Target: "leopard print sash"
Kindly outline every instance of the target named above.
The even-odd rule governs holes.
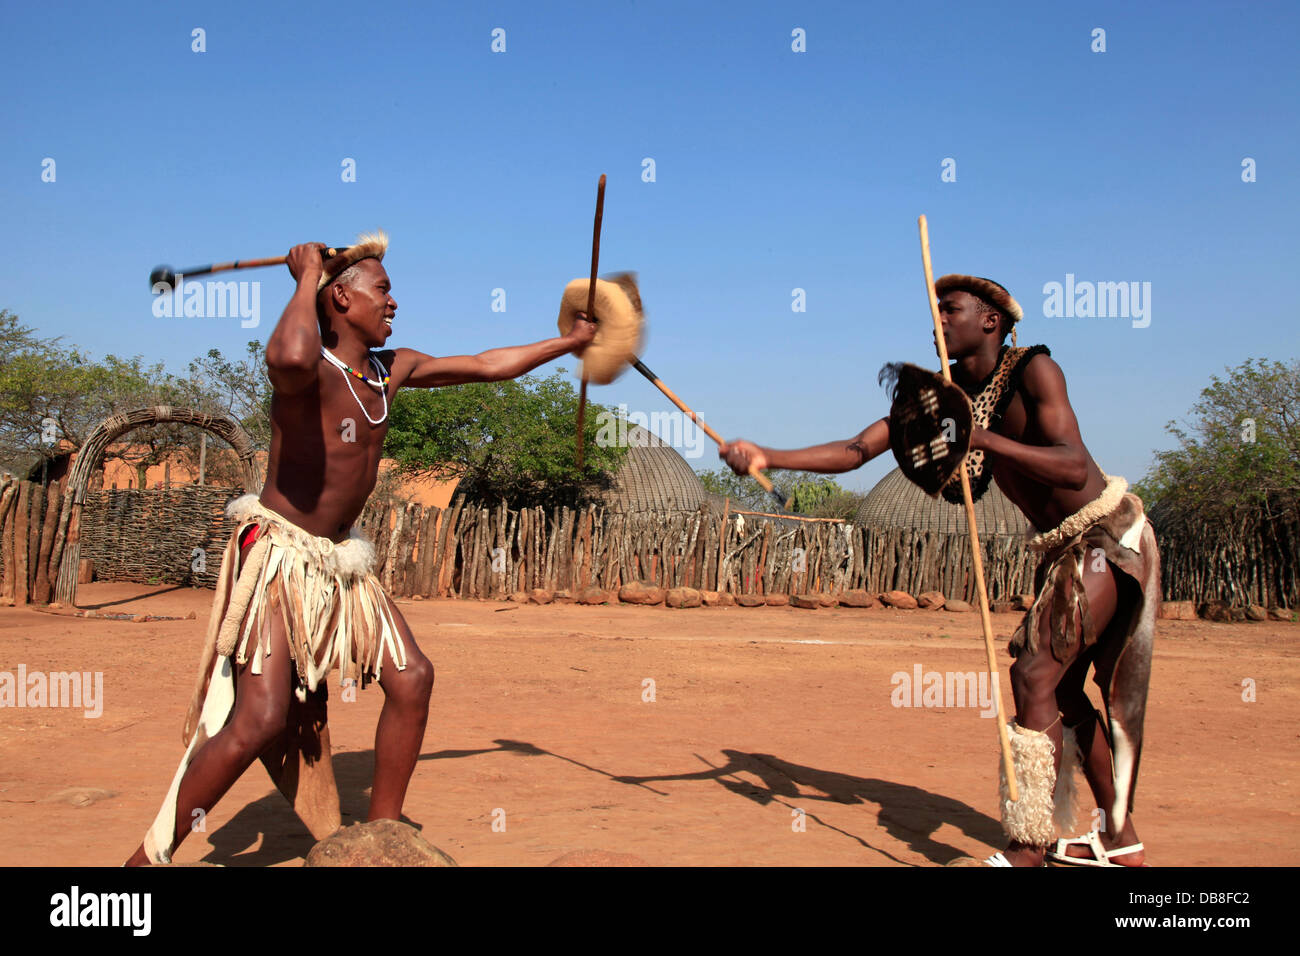
[[[994,430],[1020,386],[1023,370],[1034,356],[1041,354],[1050,355],[1050,351],[1044,344],[1028,347],[1003,347],[996,367],[984,381],[972,389],[964,389],[971,400],[975,427]],[[972,450],[967,453],[964,464],[971,487],[973,500],[978,501],[986,491],[992,478],[992,471],[986,468],[986,457],[983,450]],[[959,472],[956,472],[940,492],[946,500],[957,505],[963,501]]]

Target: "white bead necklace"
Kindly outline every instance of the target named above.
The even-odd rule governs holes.
[[[387,401],[385,384],[381,384],[389,377],[386,370],[373,354],[367,353],[368,358],[379,373],[380,382],[365,381],[379,390],[383,401],[383,413],[378,420],[371,418],[365,406],[360,400],[351,384],[351,380],[353,376],[347,366],[322,345],[321,354],[344,375],[349,390],[369,423],[373,426],[381,425],[386,419],[389,411]]]

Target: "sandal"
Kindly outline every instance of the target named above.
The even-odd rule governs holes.
[[[1055,848],[1047,852],[1046,857],[1056,863],[1076,866],[1124,868],[1122,864],[1112,863],[1109,859],[1145,850],[1142,842],[1108,851],[1102,844],[1097,830],[1091,830],[1083,836],[1070,839],[1058,839]],[[1085,846],[1094,854],[1092,858],[1070,856],[1067,851],[1070,846]]]

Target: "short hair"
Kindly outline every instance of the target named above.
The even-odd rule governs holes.
[[[975,299],[977,311],[980,316],[995,313],[1000,316],[999,331],[1001,340],[1005,338],[1012,329],[1014,323],[1004,311],[986,299],[973,293],[969,293]]]
[[[345,269],[329,283],[319,290],[319,303],[322,307],[329,300],[331,288],[335,285],[343,285],[347,287],[354,287],[361,277],[360,263],[367,260],[362,259]]]

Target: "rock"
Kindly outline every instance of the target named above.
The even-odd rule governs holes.
[[[765,602],[767,606],[772,606],[777,607],[789,605],[789,596],[785,594],[775,593],[766,596]]]
[[[146,623],[154,620],[153,616],[146,614],[133,614],[130,619],[132,622],[139,623]]]
[[[599,588],[587,588],[581,592],[578,598],[578,603],[585,605],[601,605],[610,603],[612,596],[609,592]]]
[[[555,599],[555,595],[552,591],[541,588],[533,588],[529,593],[529,598],[533,603],[541,605],[552,603]]]
[[[1225,601],[1212,601],[1202,604],[1198,609],[1199,616],[1207,620],[1219,622],[1232,622],[1231,608]]]
[[[410,597],[410,600],[415,601],[424,601],[424,596],[420,594],[415,594]]]
[[[762,606],[766,603],[764,596],[757,594],[746,594],[742,593],[735,596],[736,603],[740,606],[750,608]]]
[[[999,601],[992,604],[990,608],[991,613],[1000,614],[1005,614],[1014,613],[1018,610],[1012,601]]]
[[[1034,594],[1016,594],[1010,600],[1012,606],[1015,611],[1024,612],[1028,611],[1032,606],[1036,598]]]
[[[554,599],[556,603],[573,604],[577,602],[577,598],[567,589],[561,589],[554,592]]]
[[[1158,618],[1170,620],[1197,620],[1196,603],[1189,601],[1179,601],[1177,602],[1162,602]]]
[[[862,589],[852,589],[844,592],[839,596],[840,606],[856,608],[868,608],[876,606],[878,602],[873,595]]]
[[[626,866],[648,866],[646,862],[639,857],[631,854],[617,853],[599,850],[575,850],[564,854],[547,864],[548,867],[603,867]]]
[[[807,609],[820,609],[822,606],[818,596],[814,594],[799,594],[791,597],[789,602],[793,607]]]
[[[735,606],[737,597],[729,592],[721,592],[719,595],[721,606]]]
[[[839,603],[838,598],[834,595],[822,593],[818,595],[818,599],[822,607],[836,607]]]
[[[944,604],[943,609],[947,611],[960,613],[973,611],[974,609],[970,603],[959,599],[947,599]]]
[[[668,607],[677,608],[689,608],[702,606],[702,595],[699,590],[688,587],[670,588],[665,595],[665,602]]]
[[[1223,600],[1215,600],[1202,605],[1198,609],[1200,616],[1208,620],[1219,622],[1241,622],[1246,620],[1246,608],[1233,606]]]
[[[510,595],[509,600],[515,603],[522,604],[528,603],[529,599],[529,592],[520,590],[515,592]]]
[[[720,592],[708,590],[701,591],[702,604],[706,607],[716,607],[722,605],[722,596]]]
[[[196,611],[190,611],[185,617],[186,620],[196,620]]]
[[[1268,613],[1270,620],[1279,621],[1291,622],[1295,620],[1294,613],[1285,607],[1274,607],[1269,609]]]
[[[945,603],[945,597],[941,592],[935,591],[925,591],[916,598],[918,607],[925,609],[937,610],[942,609]]]
[[[1246,618],[1251,621],[1266,621],[1268,618],[1267,610],[1261,606],[1251,604],[1245,610]]]
[[[887,606],[900,609],[915,609],[919,606],[917,600],[907,593],[903,591],[894,590],[880,594],[880,600]]]
[[[378,820],[344,827],[315,845],[308,854],[304,865],[310,867],[360,867],[377,866],[400,867],[450,867],[458,865],[449,856],[427,842],[414,827],[394,820]]]
[[[655,605],[662,604],[664,600],[664,590],[659,587],[642,582],[631,582],[622,586],[618,593],[619,600],[625,603],[644,605]]]
[[[61,803],[76,807],[85,807],[99,801],[109,799],[117,795],[116,792],[100,788],[84,787],[75,787],[58,791],[42,799],[40,803]]]

